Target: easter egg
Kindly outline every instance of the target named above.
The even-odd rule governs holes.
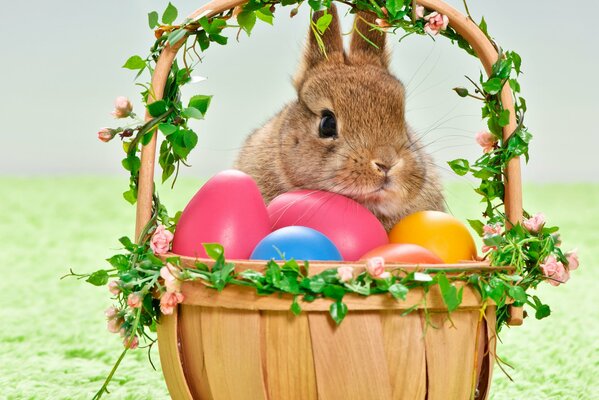
[[[375,216],[367,209],[353,200],[338,194],[322,191],[300,190],[282,194],[273,199],[268,208],[272,229],[275,230],[283,227],[296,225],[310,227],[322,233],[332,241],[339,250],[344,260],[354,261],[370,249],[388,243],[388,239],[385,229]]]
[[[300,226],[289,226],[277,230],[271,233],[260,241],[252,253],[250,259],[255,260],[287,260],[291,259],[302,260],[335,261],[342,261],[342,256],[331,240],[321,233],[311,228]]]
[[[419,211],[404,218],[397,223],[389,233],[389,238],[391,243],[410,243],[419,245],[431,251],[442,259],[444,263],[455,263],[460,261],[473,260],[477,254],[474,240],[467,228],[463,223],[454,217],[446,213],[437,211]]]
[[[247,259],[258,242],[271,232],[269,219],[265,204],[257,185],[249,175],[237,170],[227,170],[217,174],[205,183],[193,197],[182,213],[174,233],[173,252],[180,255],[196,257],[207,257],[203,247],[201,243],[218,243],[224,246],[226,259]]]
[[[407,243],[390,243],[371,250],[362,256],[360,260],[366,260],[373,257],[382,257],[387,262],[391,262],[417,264],[438,264],[443,263],[443,260],[431,251],[419,245]]]

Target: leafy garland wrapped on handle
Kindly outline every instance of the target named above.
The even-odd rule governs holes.
[[[497,46],[499,57],[487,79],[481,73],[477,81],[466,77],[473,88],[455,87],[454,91],[461,97],[482,101],[482,117],[487,120],[488,129],[478,133],[475,138],[485,152],[472,163],[464,159],[450,160],[449,165],[460,177],[469,174],[481,181],[476,190],[486,205],[482,220],[469,220],[470,224],[483,239],[483,254],[497,270],[468,274],[440,269],[410,272],[399,269],[386,272],[381,257],[369,260],[364,271],[356,274],[351,267],[332,268],[310,277],[308,262],[300,265],[294,260],[288,260],[281,265],[273,261],[268,262],[263,272],[250,270],[237,272],[234,264],[225,261],[225,250],[219,244],[204,244],[206,252],[214,261],[211,267],[199,262],[192,268],[185,268],[178,257],[167,257],[180,212],[172,218],[154,193],[152,217],[136,242],[126,237],[118,239],[126,252],[107,259],[112,268],[99,270],[89,274],[69,274],[97,286],[107,285],[117,303],[105,311],[109,331],[121,334],[125,348],[106,380],[94,398],[101,398],[127,350],[138,348],[140,337],[147,342],[148,353],[155,341],[152,335],[162,314],[170,314],[184,300],[180,285],[185,281],[198,280],[220,292],[228,285],[248,286],[261,295],[283,293],[293,296],[290,309],[295,315],[301,312],[300,300],[307,302],[320,298],[331,299],[330,316],[339,325],[349,310],[342,299],[348,293],[366,296],[388,294],[398,300],[405,300],[410,289],[421,288],[426,292],[437,284],[449,313],[456,310],[462,302],[462,288],[455,284],[462,281],[475,288],[484,300],[491,299],[497,304],[497,330],[504,326],[508,317],[508,298],[517,306],[530,305],[537,319],[550,315],[550,308],[529,291],[545,280],[556,286],[567,281],[570,271],[579,267],[576,251],[563,253],[557,227],[548,227],[542,214],[526,214],[523,223],[505,223],[507,217],[501,211],[505,190],[505,169],[514,157],[524,156],[527,161],[531,135],[524,124],[526,101],[520,95],[521,57],[513,51],[503,51]],[[130,117],[138,122],[122,127],[100,129],[97,137],[105,143],[120,136],[125,154],[122,165],[130,174],[129,188],[122,196],[132,204],[136,203],[141,148],[150,142],[156,129],[164,135],[158,156],[164,182],[171,178],[174,186],[181,164],[186,165],[188,155],[197,146],[198,136],[189,125],[189,119],[203,119],[211,103],[211,96],[195,95],[183,106],[180,87],[203,79],[192,75],[194,67],[212,44],[226,45],[228,40],[224,32],[233,27],[249,36],[258,19],[272,25],[276,6],[293,6],[289,15],[295,16],[303,1],[291,0],[251,0],[244,5],[209,18],[205,15],[173,25],[179,13],[170,2],[161,17],[155,11],[148,15],[149,27],[155,31],[156,40],[146,58],[136,55],[129,58],[123,67],[137,72],[137,78],[147,69],[151,75],[161,52],[167,44],[183,46],[182,60],[174,62],[167,79],[163,98],[145,106],[152,119],[144,123],[137,120],[128,98],[118,97],[113,114],[117,119]],[[414,34],[445,37],[476,58],[475,50],[450,26],[448,17],[408,0],[335,0],[350,6],[350,12],[365,11],[376,14],[377,18],[371,29],[405,32],[405,36]],[[510,112],[503,107],[500,94],[507,83],[514,94],[517,128],[506,140],[501,131],[510,123]],[[318,41],[331,22],[331,15],[326,13],[310,24]],[[308,0],[312,12],[331,7],[332,0]],[[153,92],[150,84],[139,84],[143,89],[141,94],[145,105]],[[478,27],[489,37],[486,21],[482,19]],[[229,24],[234,16],[238,25]]]

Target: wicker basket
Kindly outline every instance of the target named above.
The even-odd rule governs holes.
[[[188,282],[183,285],[185,300],[171,316],[163,316],[158,327],[158,339],[162,368],[172,399],[231,400],[362,400],[421,399],[436,400],[487,399],[495,353],[495,307],[493,303],[484,304],[472,288],[465,286],[461,305],[448,321],[446,308],[435,285],[426,295],[422,290],[411,290],[406,301],[398,302],[387,296],[368,296],[348,295],[343,299],[351,311],[340,326],[335,326],[328,314],[329,300],[320,300],[301,304],[304,312],[296,318],[288,311],[292,299],[284,296],[258,296],[249,288],[229,287],[219,293],[198,282]],[[488,73],[498,56],[495,47],[471,20],[440,0],[418,0],[419,4],[448,16],[452,27],[471,44]],[[156,140],[156,135],[142,150],[137,211],[136,238],[151,217]],[[506,214],[510,222],[522,219],[520,164],[516,157],[508,165],[505,198]],[[161,54],[152,78],[155,100],[162,98],[166,80],[179,46],[167,46]],[[190,18],[203,14],[209,17],[242,4],[245,0],[214,0],[193,13]],[[510,123],[504,129],[504,137],[514,131],[516,124],[511,91],[506,84],[501,94],[503,106],[510,111]],[[481,262],[443,266],[454,269],[483,271],[495,269]],[[239,270],[265,268],[262,262],[242,261],[235,264]],[[312,275],[340,263],[314,263],[309,270]],[[510,324],[521,324],[521,309],[512,308]],[[182,256],[183,264],[192,268],[196,260]],[[405,270],[422,270],[427,266],[403,265]],[[365,268],[361,263],[342,263],[358,269]],[[416,311],[403,315],[412,306]],[[400,265],[387,265],[391,269]],[[209,265],[210,260],[200,260]]]

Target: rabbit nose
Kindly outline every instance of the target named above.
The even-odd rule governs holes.
[[[379,160],[373,160],[372,159],[371,164],[375,171],[380,174],[387,175],[391,167]]]

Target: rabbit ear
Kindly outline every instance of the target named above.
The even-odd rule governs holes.
[[[319,11],[314,13],[312,19],[314,25],[320,18],[327,13],[331,15],[332,19],[324,33],[320,38],[325,49],[326,53],[323,52],[316,37],[317,33],[313,31],[317,29],[313,24],[309,29],[307,44],[303,56],[303,60],[295,79],[296,86],[300,86],[306,76],[308,71],[323,62],[332,63],[345,62],[345,56],[343,47],[343,43],[336,6],[333,3],[328,10]]]
[[[358,12],[355,18],[355,25],[351,40],[349,57],[352,64],[370,64],[380,66],[384,68],[388,68],[389,62],[389,55],[386,46],[386,33],[376,29],[371,25],[375,25],[376,16],[372,13]]]

